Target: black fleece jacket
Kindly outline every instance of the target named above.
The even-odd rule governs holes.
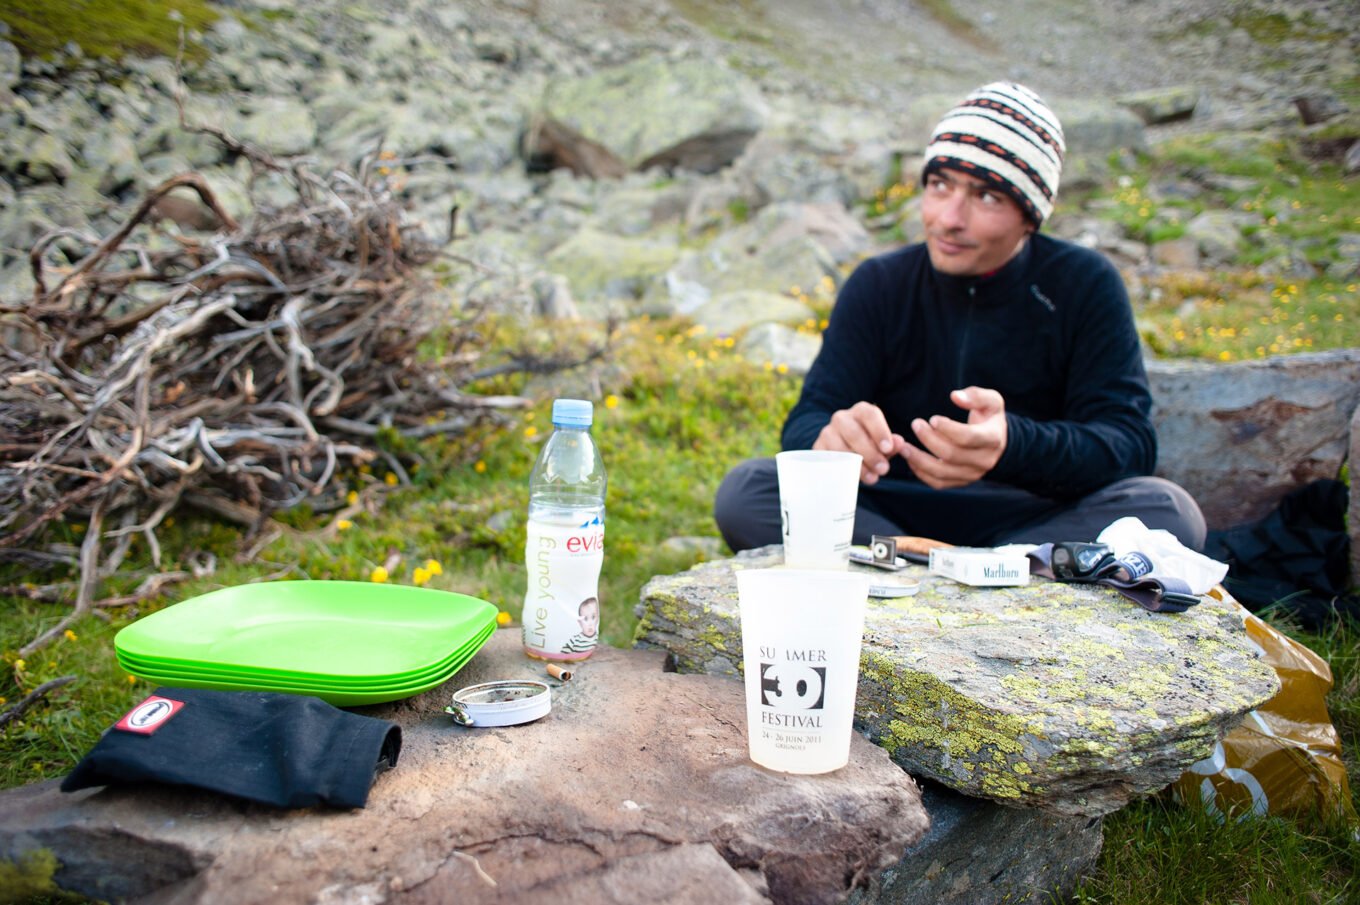
[[[781,438],[784,449],[810,448],[834,412],[865,400],[881,407],[893,431],[916,443],[910,422],[936,414],[966,421],[966,413],[948,399],[950,391],[973,385],[998,390],[1005,401],[1008,435],[1007,448],[987,479],[1056,499],[1071,499],[1128,476],[1151,474],[1156,464],[1156,437],[1150,418],[1151,400],[1138,337],[1125,287],[1115,267],[1097,252],[1037,233],[1004,268],[986,277],[956,277],[936,272],[922,243],[864,261],[847,280],[833,309],[821,350],[806,377],[800,400],[788,415]],[[917,480],[900,456],[892,461],[889,479]]]

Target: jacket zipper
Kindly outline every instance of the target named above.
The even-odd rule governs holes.
[[[956,388],[961,388],[967,385],[964,376],[966,368],[967,355],[975,307],[976,286],[971,284],[968,288],[969,300],[967,314],[961,337],[958,358],[958,365],[955,384]]]

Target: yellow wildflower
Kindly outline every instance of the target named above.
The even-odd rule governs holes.
[[[389,574],[387,569],[383,566],[377,566],[370,572],[370,581],[377,583],[386,583],[389,579]]]
[[[474,471],[479,474],[485,473],[487,469],[486,463],[479,459],[474,465]]]
[[[419,587],[427,584],[431,577],[431,572],[427,569],[423,567],[416,567],[413,571],[413,583]]]
[[[604,405],[606,409],[612,410],[618,407],[620,401],[618,395],[610,394],[604,398]]]
[[[532,438],[536,436],[538,432],[536,426],[531,425],[524,428],[524,434],[525,438]]]
[[[506,611],[499,611],[496,618],[497,624],[500,626],[508,626],[512,620],[511,614]]]
[[[432,559],[428,559],[425,563],[425,569],[429,571],[432,576],[443,575],[442,565],[436,560]]]
[[[77,634],[71,629],[65,629],[64,634],[65,638],[70,641],[76,641],[78,638]]]
[[[346,496],[346,500],[347,504],[352,506],[356,504],[359,498],[358,492],[355,490],[350,490]]]
[[[353,522],[348,519],[339,519],[336,523],[337,530],[344,531],[353,527]]]
[[[384,478],[384,482],[389,486],[395,486],[398,484],[399,480],[396,474],[388,471]]]

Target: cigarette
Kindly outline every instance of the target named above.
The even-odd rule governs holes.
[[[572,676],[572,671],[557,664],[548,664],[545,669],[550,676],[563,682],[570,680]]]

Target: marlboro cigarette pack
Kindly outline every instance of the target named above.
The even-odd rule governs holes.
[[[965,584],[976,586],[1015,586],[1027,584],[1029,579],[1029,559],[1023,553],[1003,552],[988,548],[954,547],[931,549],[929,555],[929,571]]]

